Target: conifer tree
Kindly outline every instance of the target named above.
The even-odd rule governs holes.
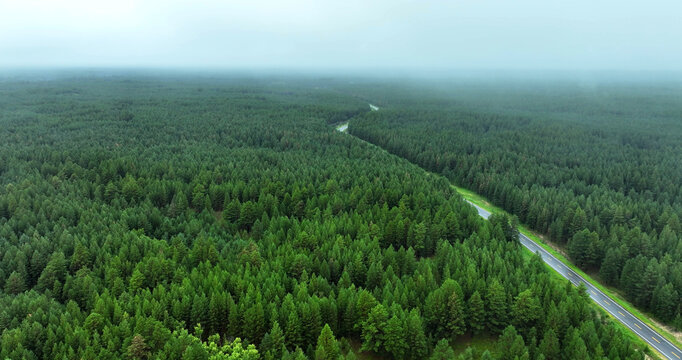
[[[486,323],[486,317],[484,305],[483,301],[478,291],[474,291],[474,292],[469,299],[467,306],[466,313],[468,317],[468,325],[472,330],[475,334],[479,334],[485,329]]]
[[[422,320],[417,310],[412,310],[407,317],[406,324],[406,333],[405,337],[408,345],[407,356],[408,359],[422,359],[428,354],[428,344],[423,325]]]
[[[341,354],[339,346],[337,341],[331,329],[328,324],[325,324],[317,340],[317,345],[315,353],[315,360],[337,360]]]
[[[384,331],[385,332],[384,339],[384,347],[386,352],[390,354],[393,359],[405,359],[408,352],[408,344],[406,340],[407,333],[403,323],[396,313],[387,322]]]
[[[370,311],[366,319],[362,324],[362,349],[376,352],[381,352],[384,346],[386,326],[388,319],[388,313],[382,304],[378,304]]]
[[[447,339],[440,339],[436,345],[434,350],[431,355],[429,359],[432,360],[449,360],[455,358],[455,354],[452,348],[451,348]]]
[[[497,279],[493,279],[488,288],[486,296],[486,302],[487,328],[494,333],[499,333],[503,330],[507,323],[507,301],[504,289]]]
[[[303,344],[304,341],[303,336],[303,332],[300,320],[296,312],[291,312],[288,317],[285,330],[285,337],[287,346],[289,349],[293,349],[300,348]]]

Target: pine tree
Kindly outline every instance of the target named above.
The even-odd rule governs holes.
[[[143,359],[147,358],[149,351],[148,347],[145,342],[144,338],[139,334],[137,334],[132,338],[131,343],[127,349],[127,354],[130,359]]]
[[[480,334],[485,328],[485,324],[486,316],[483,301],[478,291],[475,291],[469,299],[468,304],[466,311],[468,315],[468,322],[469,326],[475,334]]]
[[[378,303],[372,294],[366,290],[362,289],[358,294],[355,309],[357,319],[361,322],[365,321],[369,315],[370,312]]]
[[[315,346],[316,336],[320,333],[322,326],[321,317],[319,307],[314,297],[309,302],[303,305],[301,309],[301,323],[303,331],[304,344],[307,346]]]
[[[239,336],[242,332],[242,317],[238,307],[235,303],[231,295],[228,294],[228,315],[227,334],[230,336],[235,337]]]
[[[454,287],[446,292],[447,299],[446,312],[444,315],[447,317],[446,327],[451,337],[463,334],[465,330],[464,301],[461,289],[457,283],[452,280]]]
[[[505,360],[509,360],[520,359],[524,354],[524,352],[527,357],[527,350],[522,336],[518,334],[514,326],[509,324],[504,330],[498,341],[498,346],[502,355],[501,359]]]
[[[674,318],[677,305],[676,299],[679,299],[678,294],[671,283],[667,283],[667,284],[659,288],[654,292],[654,296],[652,298],[652,304],[651,308],[654,309],[656,314],[663,319],[669,319]]]
[[[425,317],[430,327],[435,333],[437,337],[441,337],[448,338],[462,334],[465,330],[464,311],[464,302],[461,289],[455,280],[447,279],[441,287],[433,292],[427,297],[425,307]]]
[[[205,326],[209,321],[209,309],[208,300],[202,292],[201,294],[196,294],[193,298],[191,310],[190,317],[192,324],[198,324],[203,328],[207,327]],[[206,340],[202,336],[197,334],[197,337],[202,340]],[[207,336],[210,334],[206,334]]]
[[[639,292],[638,286],[639,286],[641,279],[646,269],[646,259],[641,255],[636,258],[627,260],[624,264],[620,279],[620,285],[625,291],[628,297],[636,299]]]
[[[174,217],[179,215],[186,211],[189,206],[187,198],[183,191],[178,191],[175,195],[173,199],[169,208],[169,214]]]
[[[580,336],[580,333],[578,329],[573,329],[573,331],[567,334],[567,338],[565,341],[563,354],[565,358],[569,359],[582,360],[586,360],[590,359],[587,348],[583,340]]]
[[[607,252],[605,257],[601,265],[600,272],[599,271],[600,276],[607,284],[612,285],[618,285],[619,278],[621,270],[623,260],[620,252],[618,249],[610,248]]]
[[[450,212],[445,218],[442,225],[443,229],[443,237],[451,242],[457,241],[461,235],[460,232],[460,226],[456,216],[454,213]]]
[[[380,262],[372,262],[367,272],[367,279],[365,283],[365,287],[370,290],[373,290],[378,287],[382,287],[383,274],[383,270],[381,266]]]
[[[363,341],[362,348],[363,351],[368,351],[380,352],[384,346],[385,332],[386,324],[388,320],[388,313],[382,304],[377,304],[370,312],[367,318],[362,325],[362,337]]]
[[[137,182],[132,176],[128,175],[123,181],[122,190],[122,194],[127,201],[131,201],[133,202],[139,200],[141,196],[142,190]]]
[[[205,202],[204,197],[205,199],[205,190],[204,186],[200,183],[199,183],[197,184],[196,184],[192,192],[192,206],[198,211],[199,211],[203,210]]]
[[[451,360],[455,358],[455,354],[453,350],[450,346],[447,339],[440,339],[436,345],[432,354],[429,359],[432,360]]]
[[[571,237],[578,232],[584,229],[587,223],[587,217],[585,211],[581,207],[577,207],[574,213],[570,224],[568,237]]]
[[[637,303],[644,307],[648,307],[651,303],[653,294],[657,284],[659,283],[660,273],[658,267],[658,263],[654,257],[649,262],[643,274],[636,287],[638,291],[637,292],[636,299]]]
[[[539,349],[540,353],[544,354],[545,358],[549,360],[560,359],[560,354],[561,350],[558,338],[555,332],[551,328],[546,331],[545,332],[544,336],[539,345]]]
[[[303,336],[301,324],[298,314],[294,311],[289,313],[285,329],[285,336],[287,348],[292,349],[300,348],[303,344]]]
[[[266,336],[269,339],[267,348],[264,348],[262,352],[266,359],[281,359],[283,355],[283,351],[285,348],[285,341],[284,334],[282,330],[279,325],[278,321],[275,320],[272,327],[270,331]],[[265,341],[263,341],[263,346],[265,346]]]
[[[247,309],[244,315],[244,324],[243,329],[245,336],[245,338],[257,345],[262,339],[265,333],[265,320],[263,307],[260,301],[257,301]]]
[[[38,279],[37,284],[37,290],[42,291],[46,289],[51,289],[55,281],[60,280],[64,280],[66,273],[66,262],[65,258],[64,253],[60,251],[53,254],[45,267],[41,273]]]
[[[407,244],[408,247],[412,247],[418,255],[422,255],[425,247],[425,242],[427,230],[424,222],[420,222],[411,226],[408,233]]]
[[[145,277],[139,269],[135,269],[130,279],[129,285],[129,289],[131,293],[135,293],[135,292],[143,287],[145,281]]]
[[[317,345],[315,353],[315,360],[337,360],[340,354],[341,354],[340,350],[339,345],[331,329],[328,324],[325,324],[317,340]]]
[[[240,203],[237,199],[235,199],[231,201],[225,206],[223,213],[223,217],[232,223],[235,224],[238,222],[240,215],[241,204]]]
[[[111,203],[113,200],[118,194],[118,190],[115,184],[109,181],[105,188],[104,194],[104,198],[107,203]]]
[[[5,283],[5,292],[9,294],[15,295],[25,291],[25,283],[24,279],[22,275],[16,271],[13,271],[7,279]]]
[[[220,301],[220,294],[216,294],[210,298],[208,306],[208,321],[206,325],[207,331],[210,334],[215,334],[219,332],[219,328],[221,315],[221,311],[219,303]]]
[[[532,327],[541,314],[541,306],[539,300],[535,297],[530,289],[520,292],[516,298],[511,310],[513,321],[521,329],[526,329]]]
[[[589,239],[588,241],[589,230],[584,229],[575,233],[569,240],[567,246],[569,255],[575,264],[579,266],[584,268],[588,264],[589,254]]]
[[[289,354],[282,359],[284,360],[308,360],[308,359],[300,348],[296,348],[295,352]]]
[[[74,273],[80,269],[86,267],[90,265],[90,257],[89,252],[87,247],[80,243],[79,243],[74,247],[74,252],[71,258],[70,270]]]
[[[252,201],[246,201],[242,206],[240,211],[239,224],[240,229],[250,230],[253,224],[259,216],[258,211],[255,205]]]
[[[495,279],[489,284],[486,298],[487,302],[486,312],[487,318],[487,326],[490,331],[494,333],[500,333],[507,323],[507,301],[506,294],[504,289],[497,279]]]
[[[406,337],[408,345],[407,358],[413,360],[422,359],[428,354],[428,343],[425,335],[421,317],[416,309],[412,309],[407,317],[406,326]]]
[[[406,341],[406,333],[403,322],[401,320],[395,313],[388,321],[385,328],[384,345],[385,350],[391,355],[393,359],[404,359],[408,351],[408,345]]]

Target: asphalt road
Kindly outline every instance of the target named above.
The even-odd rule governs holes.
[[[519,238],[521,244],[532,252],[540,255],[543,261],[562,276],[567,279],[577,287],[580,283],[584,284],[591,299],[645,341],[649,345],[665,357],[672,360],[682,360],[682,351],[665,338],[652,329],[614,301],[600,290],[592,285],[581,276],[560,261],[535,242],[524,235],[520,233]],[[486,219],[492,214],[470,202],[477,210],[479,215]]]

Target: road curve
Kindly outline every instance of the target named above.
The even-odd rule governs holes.
[[[629,312],[604,293],[590,283],[535,242],[523,234],[519,234],[519,240],[522,245],[532,252],[538,254],[542,260],[558,273],[576,286],[580,284],[584,284],[591,299],[606,311],[630,329],[648,344],[666,358],[672,360],[682,360],[682,351],[669,341]],[[487,220],[492,213],[468,201],[473,206],[477,209],[479,215]]]

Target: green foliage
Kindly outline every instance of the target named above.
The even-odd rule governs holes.
[[[5,282],[5,291],[6,293],[15,295],[20,293],[25,290],[25,283],[24,279],[22,275],[16,271],[13,271],[9,276]]]
[[[363,339],[362,349],[376,352],[380,352],[385,345],[384,342],[386,339],[386,329],[389,314],[383,305],[379,304],[372,309],[367,316],[367,318],[362,324],[362,341]]]
[[[667,306],[658,306],[655,294],[670,293],[669,284],[677,294],[676,302],[682,303],[682,246],[680,219],[682,215],[682,160],[680,106],[681,86],[654,82],[596,81],[589,90],[568,81],[508,81],[453,82],[400,84],[388,89],[382,85],[348,86],[349,91],[384,103],[381,110],[369,112],[353,119],[348,130],[353,134],[433,172],[440,173],[458,185],[482,195],[495,205],[516,216],[522,222],[564,248],[576,265],[586,270],[598,272],[607,284],[619,287],[634,304],[652,313],[662,322],[674,325],[672,320],[681,315],[682,306],[671,312]],[[510,221],[493,215],[493,237],[513,240],[515,235]],[[652,267],[645,280],[641,278],[652,258],[665,266]],[[453,227],[445,227],[444,238],[454,240]]]
[[[341,354],[339,346],[335,337],[333,333],[328,324],[325,324],[317,340],[317,345],[315,353],[315,360],[337,360]]]
[[[454,358],[455,354],[449,344],[447,339],[441,339],[437,343],[433,352],[429,359],[432,360],[449,360]]]
[[[299,317],[295,311],[290,313],[286,323],[285,336],[287,347],[293,350],[293,349],[303,346],[303,331],[301,323]]]
[[[436,334],[438,338],[451,338],[463,334],[465,329],[464,301],[462,291],[458,283],[451,279],[447,279],[440,288],[433,292],[427,297],[425,307],[425,315],[429,329]]]
[[[559,341],[555,332],[550,328],[544,335],[539,345],[539,351],[544,354],[546,359],[559,359],[561,350],[560,346]]]
[[[409,314],[406,321],[405,329],[406,333],[405,337],[407,344],[407,354],[406,358],[414,360],[423,359],[428,353],[428,343],[424,331],[422,320],[417,311],[414,308]]]
[[[508,307],[506,294],[504,289],[497,279],[494,279],[488,286],[486,298],[487,301],[486,312],[488,320],[487,322],[489,330],[494,333],[500,333],[507,322]]]
[[[505,360],[513,360],[517,359],[528,358],[528,351],[524,343],[524,340],[522,336],[518,334],[514,326],[510,325],[504,329],[498,343],[500,353],[503,354],[502,359]]]
[[[441,179],[425,175],[421,169],[359,140],[333,130],[328,124],[352,116],[365,116],[366,104],[324,80],[264,80],[165,78],[118,76],[107,78],[1,83],[0,110],[0,309],[0,358],[25,359],[290,359],[355,357],[346,347],[342,352],[334,338],[357,341],[378,355],[398,359],[453,358],[449,343],[468,331],[499,333],[512,323],[523,342],[511,337],[512,344],[530,352],[547,337],[545,349],[553,355],[557,350],[549,331],[563,341],[577,329],[583,342],[571,341],[575,349],[598,353],[601,347],[623,359],[640,353],[629,340],[586,308],[586,299],[527,258],[513,241],[513,218],[493,224],[484,221]],[[624,266],[643,275],[626,272],[638,283],[632,289],[661,300],[651,305],[663,312],[677,314],[676,282],[670,281],[652,289],[639,282],[673,266],[671,259],[651,263],[646,259]],[[675,241],[680,222],[670,215],[665,225],[665,241]],[[592,220],[592,209],[583,205],[588,225]],[[559,353],[565,353],[568,342],[558,341]],[[618,249],[629,258],[629,248]]]
[[[216,343],[217,338],[213,339],[209,339],[209,343],[204,345],[209,360],[259,360],[260,358],[258,351],[254,345],[249,345],[245,348],[239,338],[238,338],[231,342],[226,343],[219,347]]]
[[[511,309],[511,315],[516,326],[529,329],[533,327],[538,319],[541,312],[541,306],[539,300],[533,294],[532,290],[528,289],[518,294]]]
[[[480,334],[485,328],[485,320],[486,316],[483,301],[478,291],[474,291],[474,292],[469,299],[467,306],[466,313],[468,317],[468,322],[470,327],[475,334]]]
[[[393,359],[405,359],[408,352],[408,343],[406,340],[406,330],[403,322],[397,315],[393,315],[387,322],[384,331],[385,331],[384,338],[384,347],[386,352],[390,354]]]
[[[265,336],[261,345],[262,350],[265,359],[281,359],[285,351],[286,351],[284,334],[277,320],[275,320],[270,331]]]
[[[148,347],[144,339],[140,334],[136,334],[132,339],[130,344],[127,349],[127,354],[130,359],[146,359],[148,355]]]

